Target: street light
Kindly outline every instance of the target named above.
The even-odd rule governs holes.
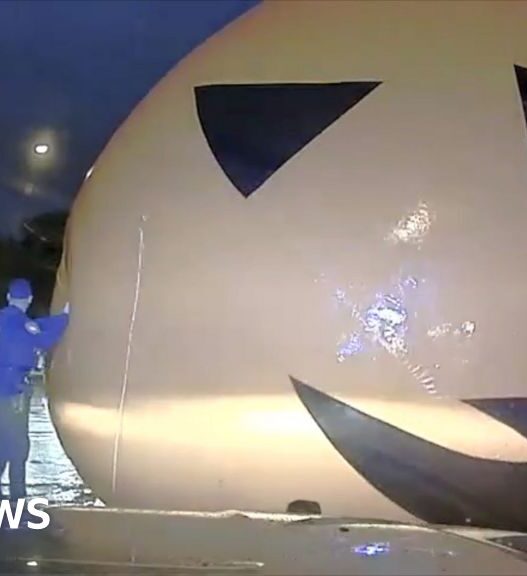
[[[39,143],[34,146],[34,152],[39,155],[44,155],[48,153],[50,148],[48,144],[44,143]]]

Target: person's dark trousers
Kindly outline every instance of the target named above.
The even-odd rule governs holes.
[[[15,501],[20,498],[26,498],[26,464],[29,453],[29,431],[28,427],[30,394],[26,393],[16,396],[0,397],[0,476],[8,465],[10,501]]]

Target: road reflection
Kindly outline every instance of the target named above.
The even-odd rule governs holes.
[[[37,386],[32,399],[29,428],[31,445],[29,459],[27,467],[27,481],[28,497],[43,497],[48,499],[50,505],[97,506],[102,504],[92,493],[90,489],[83,482],[72,463],[64,452],[49,415],[47,399]],[[5,474],[1,481],[3,485],[6,479]]]

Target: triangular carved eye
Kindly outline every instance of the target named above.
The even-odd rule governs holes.
[[[196,87],[195,92],[198,114],[204,134],[215,157],[226,175],[243,196],[247,198],[293,156],[324,130],[378,86],[380,81],[319,84],[310,83],[302,84],[209,85]]]
[[[524,116],[526,124],[527,126],[527,68],[516,66],[515,67],[516,76],[521,99],[522,100]]]

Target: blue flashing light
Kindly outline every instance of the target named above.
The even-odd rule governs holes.
[[[354,547],[354,553],[360,556],[371,557],[382,555],[390,552],[390,543],[369,543],[363,545]]]

